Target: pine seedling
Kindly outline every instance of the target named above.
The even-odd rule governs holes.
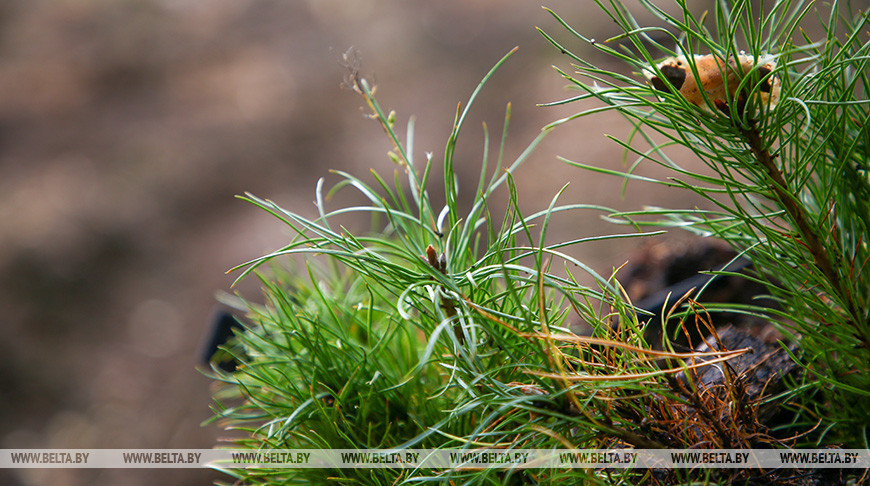
[[[579,420],[594,419],[599,430],[620,431],[619,426],[598,420],[579,400],[595,395],[572,382],[547,376],[556,369],[572,368],[555,335],[568,335],[576,311],[589,322],[603,323],[601,303],[619,299],[616,285],[562,252],[563,248],[579,241],[547,245],[545,235],[552,214],[581,210],[610,211],[596,206],[558,205],[558,195],[546,209],[527,216],[520,213],[513,173],[545,135],[546,130],[508,166],[504,164],[504,139],[511,119],[508,107],[494,169],[489,172],[489,136],[485,136],[480,177],[472,203],[461,205],[452,155],[468,110],[481,87],[510,53],[486,76],[465,107],[460,105],[442,164],[445,189],[439,205],[428,188],[436,165],[430,154],[419,164],[413,154],[413,121],[409,121],[404,143],[395,130],[395,115],[382,111],[366,80],[353,69],[346,82],[364,98],[374,120],[382,126],[391,148],[389,155],[397,168],[393,184],[373,171],[374,186],[345,172],[335,190],[351,187],[361,193],[369,204],[329,211],[321,183],[316,194],[318,217],[311,219],[280,207],[276,202],[247,195],[243,199],[274,215],[297,235],[285,247],[239,267],[241,279],[256,274],[261,280],[266,298],[265,305],[246,304],[251,325],[225,350],[241,362],[235,372],[214,371],[216,379],[226,384],[215,396],[215,420],[228,429],[244,433],[233,445],[248,448],[392,448],[563,447],[565,434]],[[532,473],[524,471],[291,470],[226,470],[234,477],[255,484],[315,483],[334,478],[361,484],[391,483],[412,477],[418,482],[467,481],[471,484],[508,484]],[[384,222],[374,233],[356,234],[331,222],[349,213]],[[578,285],[571,272],[550,272],[554,261],[592,273],[600,288],[590,289]],[[305,256],[302,271],[283,270],[261,271],[262,265],[295,255]],[[506,196],[508,209],[502,220],[492,220],[488,207],[491,197]],[[609,236],[616,239],[644,235],[634,232]],[[594,438],[593,428],[583,435]]]
[[[224,348],[240,362],[235,372],[213,369],[213,377],[224,385],[215,393],[215,422],[240,434],[231,444],[249,449],[298,448],[566,449],[595,448],[779,447],[798,443],[866,445],[867,343],[867,199],[856,196],[867,190],[866,46],[858,41],[864,19],[836,9],[825,21],[825,41],[812,43],[797,26],[814,12],[811,2],[782,1],[762,12],[753,12],[750,2],[718,3],[712,17],[696,17],[680,1],[681,16],[671,16],[648,1],[640,1],[669,27],[641,28],[619,2],[598,3],[623,31],[605,43],[587,39],[554,14],[570,33],[625,62],[637,72],[629,76],[598,67],[569,52],[552,37],[544,35],[576,61],[577,75],[562,73],[581,93],[572,100],[595,98],[604,105],[578,117],[609,109],[622,113],[635,128],[627,141],[617,141],[639,160],[620,176],[687,189],[708,199],[717,210],[647,210],[621,214],[596,205],[561,205],[558,193],[546,208],[526,216],[520,209],[513,173],[545,136],[568,119],[549,125],[512,163],[504,164],[509,105],[498,150],[492,151],[486,129],[479,181],[471,201],[463,202],[453,156],[472,101],[505,58],[488,73],[465,105],[460,106],[441,161],[415,157],[413,119],[399,137],[394,114],[383,111],[354,61],[346,83],[362,96],[373,118],[384,130],[396,168],[392,182],[373,171],[370,183],[344,172],[334,190],[355,189],[367,203],[331,210],[321,182],[316,191],[318,217],[310,218],[249,194],[243,199],[275,216],[296,235],[284,247],[239,267],[240,278],[260,278],[266,302],[246,304],[250,325]],[[720,392],[698,387],[691,374],[706,366],[721,365],[748,352],[744,349],[701,352],[675,349],[666,334],[661,343],[647,343],[642,327],[646,318],[631,305],[614,275],[600,275],[566,253],[564,248],[593,239],[640,237],[662,233],[661,227],[678,227],[724,240],[752,259],[755,279],[768,285],[780,307],[699,305],[692,293],[676,297],[661,319],[690,321],[719,339],[706,314],[719,311],[756,314],[776,323],[801,346],[794,356],[807,372],[789,393],[764,400],[791,404],[796,415],[785,440],[757,422],[758,400],[746,398],[742,375],[727,375]],[[771,478],[762,471],[659,471],[562,469],[287,469],[226,469],[227,474],[246,484],[393,484],[408,483],[501,484],[717,482]],[[600,211],[626,227],[626,233],[552,243],[546,238],[554,214],[582,210]],[[692,78],[711,65],[737,86],[687,99],[660,58],[682,56]],[[688,146],[716,175],[687,170],[666,154],[671,145]],[[635,176],[632,168],[645,160],[673,169],[674,177],[663,181]],[[335,223],[346,215],[373,220],[373,231],[362,232]],[[494,220],[488,209],[496,198],[506,198],[505,216]],[[572,326],[582,321],[592,327],[592,335],[576,335]],[[431,181],[440,170],[445,189],[435,195]],[[577,271],[591,274],[595,287],[579,285]],[[665,33],[669,43],[653,41],[652,31]],[[616,173],[570,161],[585,169]]]
[[[551,42],[574,59],[575,74],[561,73],[581,94],[560,103],[592,98],[623,115],[635,127],[629,140],[617,140],[636,161],[620,177],[685,189],[708,201],[713,210],[655,208],[609,215],[612,220],[638,226],[677,227],[726,241],[752,261],[756,279],[766,284],[779,305],[777,309],[758,307],[716,309],[762,314],[801,346],[797,359],[806,371],[806,379],[794,384],[795,427],[813,444],[843,444],[867,448],[870,389],[870,277],[868,239],[870,235],[870,124],[867,15],[845,2],[780,1],[757,4],[748,1],[716,2],[711,14],[695,15],[684,1],[674,2],[679,12],[671,15],[651,1],[641,0],[642,6],[660,20],[663,26],[643,28],[620,2],[597,2],[621,31],[603,43],[587,38],[553,15],[572,35],[624,63],[635,73],[625,76],[597,66],[568,51],[559,41],[545,34]],[[709,171],[693,171],[668,155],[673,146],[688,147]],[[656,163],[670,170],[667,180],[640,178],[632,173],[639,163]],[[819,23],[823,38],[812,40],[802,27]],[[584,169],[617,174],[588,164],[566,161]],[[597,107],[570,118],[588,116],[603,110]]]

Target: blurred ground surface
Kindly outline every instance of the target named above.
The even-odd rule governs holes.
[[[313,213],[314,183],[334,168],[365,175],[370,167],[390,175],[394,168],[385,155],[389,148],[378,126],[362,116],[360,98],[339,86],[344,74],[337,58],[350,45],[361,51],[363,73],[376,79],[380,104],[398,112],[399,125],[416,115],[418,157],[426,150],[441,158],[457,102],[466,99],[488,68],[515,45],[521,49],[493,79],[474,110],[460,142],[461,173],[476,181],[481,153],[481,122],[487,121],[494,135],[500,131],[506,101],[513,103],[513,121],[507,154],[515,158],[545,124],[581,108],[539,108],[536,104],[566,97],[565,83],[549,66],[569,64],[533,30],[536,25],[562,38],[584,55],[594,55],[564,34],[536,2],[521,1],[195,0],[0,1],[0,341],[0,448],[209,448],[220,431],[199,424],[209,417],[209,381],[195,371],[197,353],[215,302],[214,291],[227,290],[233,277],[223,274],[228,268],[282,245],[288,235],[276,220],[233,198],[247,190],[295,210]],[[622,151],[603,134],[625,137],[630,129],[619,117],[604,115],[571,123],[553,133],[519,174],[520,199],[528,211],[544,208],[563,183],[572,183],[561,200],[635,209],[644,204],[692,206],[686,194],[632,184],[622,199],[620,180],[580,172],[557,161],[556,156],[620,169]],[[104,485],[209,484],[217,475],[197,470],[25,470],[0,472],[2,484]],[[548,4],[585,35],[602,39],[614,34],[613,25],[596,13],[590,2],[558,0]],[[551,233],[552,240],[621,231],[600,221],[599,214],[588,211],[559,221]],[[631,241],[580,246],[572,252],[602,273],[623,262]],[[257,287],[250,281],[239,288],[246,296],[257,297]]]

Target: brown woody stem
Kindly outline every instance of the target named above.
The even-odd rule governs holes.
[[[809,224],[807,215],[803,209],[798,203],[795,196],[789,192],[787,183],[782,172],[777,166],[774,158],[767,149],[761,139],[759,132],[755,126],[741,131],[754,157],[761,165],[772,183],[771,188],[775,198],[782,206],[791,219],[811,254],[815,265],[822,273],[832,286],[835,292],[840,292],[846,301],[847,311],[852,317],[856,315],[852,296],[847,287],[844,286],[839,274],[835,271],[823,242],[820,237]]]

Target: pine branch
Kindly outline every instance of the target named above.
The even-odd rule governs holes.
[[[820,237],[808,222],[808,216],[803,207],[798,202],[797,195],[790,192],[786,181],[781,170],[777,166],[774,156],[770,154],[762,140],[758,128],[753,127],[746,129],[742,127],[741,132],[754,157],[764,169],[767,176],[771,183],[770,187],[777,201],[786,211],[803,240],[806,247],[812,255],[816,266],[831,284],[832,288],[841,293],[848,303],[848,311],[851,315],[855,315],[854,305],[852,301],[851,294],[842,284],[839,274],[835,271],[824,245]]]
[[[845,303],[845,310],[850,317],[850,323],[853,327],[859,316],[852,294],[848,286],[844,285],[839,273],[835,270],[823,241],[808,221],[809,217],[804,208],[798,201],[798,196],[789,191],[787,183],[782,172],[777,165],[775,160],[766,147],[757,128],[753,126],[749,128],[741,128],[740,131],[755,158],[764,169],[766,175],[770,182],[770,187],[775,198],[788,214],[802,240],[805,247],[810,251],[816,267],[820,270],[830,284],[834,292],[838,293]],[[870,342],[857,331],[855,335],[860,341],[862,346],[870,350]]]

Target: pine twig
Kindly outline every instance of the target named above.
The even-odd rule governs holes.
[[[774,156],[768,151],[763,142],[757,128],[753,127],[740,130],[753,155],[763,168],[767,176],[772,183],[771,187],[776,200],[780,203],[790,217],[808,249],[813,257],[814,264],[831,284],[834,290],[840,293],[846,302],[846,310],[853,320],[857,314],[851,293],[835,270],[823,243],[820,237],[809,224],[807,214],[797,201],[796,195],[789,192],[787,183],[781,170],[777,167]],[[864,345],[869,346],[865,341]]]

